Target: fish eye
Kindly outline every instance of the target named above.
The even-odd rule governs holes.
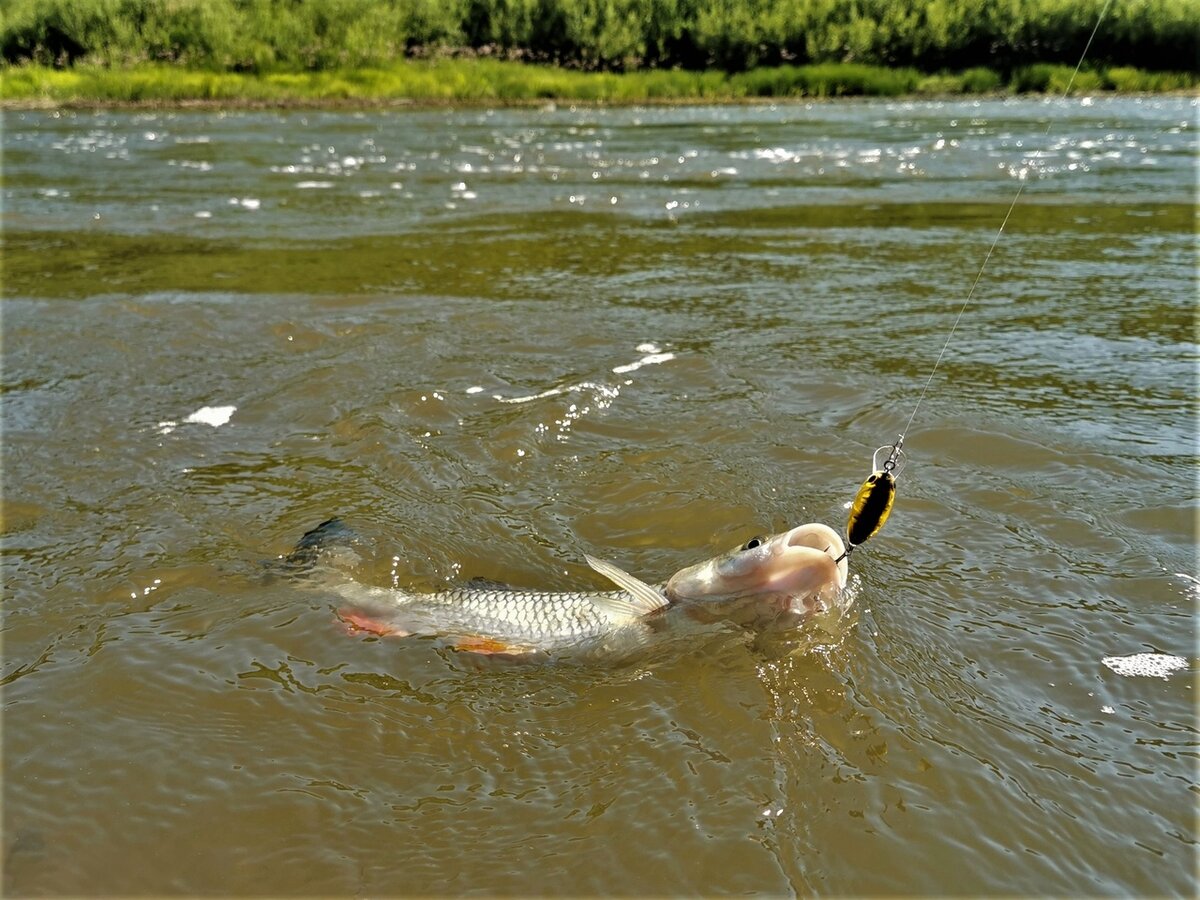
[[[760,546],[764,543],[764,538],[761,536],[756,536],[748,541],[740,548],[740,552],[748,551]]]

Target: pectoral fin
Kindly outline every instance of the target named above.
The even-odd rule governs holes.
[[[455,650],[473,653],[485,656],[517,656],[530,654],[536,652],[536,647],[511,643],[483,636],[461,636],[453,639],[450,644]]]
[[[381,636],[392,636],[401,637],[410,636],[409,632],[380,619],[374,618],[364,612],[350,608],[338,609],[338,616],[347,627],[347,633],[352,634],[364,632]]]
[[[625,572],[611,563],[585,554],[585,559],[593,569],[603,575],[629,594],[629,598],[611,598],[607,597],[595,598],[595,602],[613,612],[634,617],[638,617],[651,613],[668,605],[669,601],[660,591]]]

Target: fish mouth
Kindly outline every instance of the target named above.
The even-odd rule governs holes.
[[[752,547],[748,546],[677,572],[667,582],[665,592],[672,601],[712,601],[756,597],[794,601],[833,595],[845,586],[847,575],[846,559],[840,559],[845,549],[842,539],[833,529],[819,523],[810,523],[762,540]]]

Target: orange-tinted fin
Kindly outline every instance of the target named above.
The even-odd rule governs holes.
[[[485,655],[517,655],[535,652],[533,648],[526,646],[509,644],[502,641],[481,636],[462,636],[454,639],[452,646],[457,650]]]
[[[338,616],[348,627],[348,633],[366,632],[381,636],[393,636],[400,637],[409,636],[409,632],[383,621],[372,618],[365,614],[356,610],[348,608],[338,609]]]

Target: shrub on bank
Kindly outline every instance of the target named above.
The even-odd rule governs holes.
[[[1011,82],[1011,88],[1018,93],[1034,92],[1041,93],[1062,94],[1073,81],[1073,89],[1077,92],[1091,92],[1104,88],[1104,78],[1094,70],[1083,69],[1076,73],[1073,66],[1040,63],[1019,68],[1014,71]]]

